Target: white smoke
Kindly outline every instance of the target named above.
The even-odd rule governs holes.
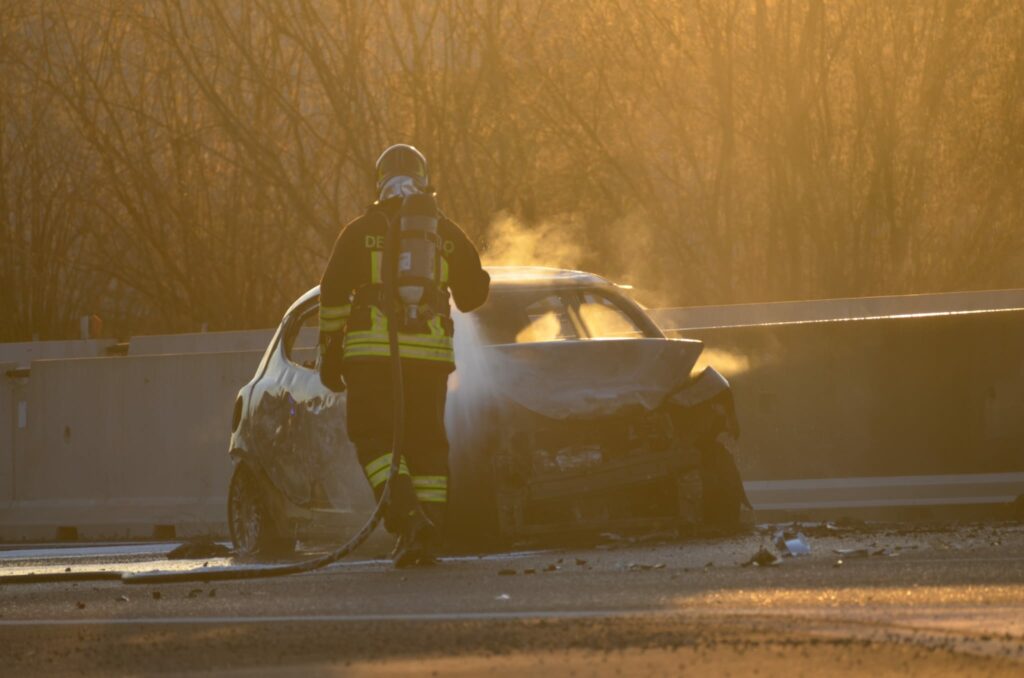
[[[482,254],[485,265],[499,266],[545,266],[559,268],[580,268],[585,258],[586,251],[585,233],[580,219],[572,215],[562,215],[540,223],[528,225],[505,213],[501,213],[491,222],[487,236],[487,245]]]
[[[480,430],[480,422],[482,414],[493,407],[497,400],[497,386],[500,382],[497,363],[494,359],[494,352],[484,345],[475,316],[471,314],[464,314],[453,308],[452,317],[455,326],[454,343],[457,369],[449,377],[445,422],[449,440],[459,444],[452,447],[453,456],[463,450],[473,453],[473,449],[484,442],[485,432]]]

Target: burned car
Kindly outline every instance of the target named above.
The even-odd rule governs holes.
[[[737,525],[746,499],[730,449],[739,432],[728,381],[711,367],[693,371],[703,347],[701,341],[666,338],[638,304],[605,278],[582,272],[532,267],[493,267],[491,294],[485,305],[471,314],[454,314],[457,370],[450,377],[445,421],[451,443],[448,533],[452,542],[485,547],[545,535],[691,526],[703,523]],[[323,387],[314,368],[319,292],[316,287],[299,298],[286,313],[251,381],[242,388],[235,403],[230,453],[235,465],[228,496],[229,528],[236,547],[246,553],[287,552],[298,539],[340,539],[358,528],[372,510],[373,498],[345,430],[345,395]]]

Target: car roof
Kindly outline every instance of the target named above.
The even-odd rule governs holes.
[[[538,266],[488,266],[484,268],[491,276],[493,288],[544,287],[552,286],[565,287],[615,286],[612,282],[598,275],[577,270]],[[289,308],[286,316],[319,294],[319,284],[300,296]]]
[[[485,268],[491,276],[492,283],[498,286],[519,286],[523,285],[534,286],[600,286],[613,285],[610,281],[598,275],[582,271],[539,266],[490,266]]]

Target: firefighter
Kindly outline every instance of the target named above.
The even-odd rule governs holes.
[[[478,252],[460,227],[438,212],[433,232],[412,237],[396,227],[413,200],[434,204],[425,156],[411,145],[397,144],[386,149],[376,163],[378,200],[340,232],[321,280],[319,361],[321,381],[332,391],[347,390],[347,428],[370,485],[379,501],[392,464],[392,388],[387,320],[383,300],[386,266],[394,273],[408,264],[409,250],[429,241],[432,275],[415,279],[419,287],[402,287],[402,300],[394,306],[408,312],[399,319],[399,351],[402,361],[404,389],[404,452],[385,518],[385,527],[398,537],[392,559],[396,567],[431,563],[438,544],[448,501],[448,443],[444,422],[448,375],[454,370],[453,330],[449,299],[464,313],[479,307],[487,298],[491,278],[482,268]],[[406,295],[409,289],[421,292],[411,303]]]

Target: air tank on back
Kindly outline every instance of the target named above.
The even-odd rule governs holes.
[[[400,210],[400,237],[401,245],[399,250],[397,283],[407,324],[418,319],[419,305],[423,302],[426,290],[437,286],[437,265],[439,238],[437,231],[438,213],[436,202],[432,194],[416,193],[405,197]]]

